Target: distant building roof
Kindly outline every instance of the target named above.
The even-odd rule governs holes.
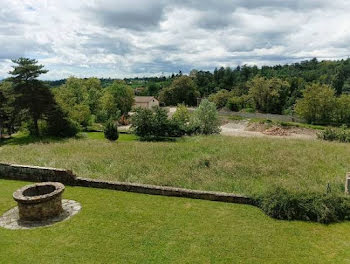
[[[151,96],[135,96],[135,103],[147,103],[153,100],[158,100],[155,97]]]

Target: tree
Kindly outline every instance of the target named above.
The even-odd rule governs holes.
[[[217,112],[215,104],[211,102],[206,99],[204,99],[199,106],[194,112],[191,119],[191,125],[193,132],[206,135],[218,133],[220,132],[220,126],[219,128],[220,122],[218,116],[218,112]]]
[[[159,140],[170,137],[178,137],[183,136],[185,132],[180,128],[178,123],[173,120],[169,120],[168,117],[167,111],[159,107],[154,107],[156,108],[150,109],[137,108],[132,118],[132,125],[135,134],[144,140]]]
[[[89,79],[85,80],[73,77],[67,79],[66,83],[55,90],[55,97],[57,101],[62,108],[72,120],[76,122],[81,126],[85,128],[90,124],[91,116],[90,103],[94,110],[97,106],[97,102],[94,102],[95,98],[90,98],[89,92],[87,88],[87,84],[91,84],[88,86],[94,86],[94,80]],[[89,90],[98,90],[98,88],[92,88]]]
[[[286,101],[288,91],[290,87],[289,83],[277,78],[267,79],[263,77],[256,77],[249,81],[248,84],[249,90],[249,94],[253,100],[255,104],[256,109],[266,113],[272,113],[281,114]]]
[[[97,115],[98,111],[98,108],[99,100],[103,94],[101,82],[99,79],[95,78],[89,78],[85,80],[84,81],[84,85],[86,88],[88,96],[87,97],[87,103],[89,107],[91,114]]]
[[[166,104],[167,105],[175,105],[183,103],[187,105],[193,106],[197,104],[197,99],[200,95],[200,94],[197,89],[195,82],[190,77],[186,76],[181,76],[177,78],[176,78],[170,86],[170,87],[163,89],[160,93],[160,100]]]
[[[2,138],[2,132],[4,124],[4,122],[6,118],[6,113],[5,109],[6,105],[7,102],[5,97],[2,91],[0,89],[0,141]]]
[[[148,95],[153,96],[157,96],[161,88],[159,85],[153,82],[148,86],[147,91]]]
[[[337,98],[336,98],[334,115],[335,121],[336,123],[341,124],[345,124],[349,125],[350,123],[350,95],[346,94],[344,94]]]
[[[15,100],[15,95],[14,95],[12,83],[8,82],[9,81],[5,81],[1,83],[0,84],[0,140],[2,137],[2,133],[4,128],[7,127],[7,130],[8,134],[12,134],[12,128],[17,117],[18,118],[19,117],[19,113],[17,112],[14,104]]]
[[[7,79],[12,82],[14,101],[15,117],[20,112],[24,113],[25,120],[30,119],[32,127],[29,131],[36,136],[40,136],[39,124],[39,120],[44,121],[45,125],[44,131],[51,136],[70,136],[75,135],[77,131],[74,126],[62,111],[60,107],[57,103],[50,89],[46,85],[45,83],[37,79],[42,74],[47,73],[43,65],[38,65],[36,59],[20,58],[11,62],[15,63],[13,70],[8,73],[13,76]],[[13,123],[14,118],[10,123]]]
[[[13,83],[14,91],[17,94],[16,103],[21,109],[25,109],[33,122],[34,129],[32,130],[33,134],[37,136],[40,134],[39,129],[38,122],[49,109],[49,104],[55,103],[51,92],[42,81],[36,79],[42,74],[47,73],[47,70],[44,70],[44,65],[38,65],[36,60],[25,58],[20,58],[16,60],[11,61],[16,64],[13,68],[14,69],[8,73],[14,77],[8,79]]]
[[[211,72],[207,71],[201,71],[197,72],[194,80],[202,97],[206,97],[207,96],[215,91],[215,85],[213,81],[213,75]]]
[[[55,95],[57,101],[68,115],[71,119],[78,123],[85,128],[93,121],[95,116],[99,117],[100,105],[100,100],[103,94],[101,83],[100,79],[94,78],[83,79],[72,77],[67,79],[66,83],[57,88],[54,89]],[[101,121],[106,121],[104,120],[98,120]]]
[[[103,95],[100,99],[100,108],[99,119],[103,121],[110,120],[116,120],[120,118],[121,114],[120,110],[117,107],[114,97],[110,91],[106,90]]]
[[[123,81],[115,81],[112,85],[107,88],[107,92],[114,97],[113,98],[113,99],[117,109],[120,110],[121,114],[125,116],[126,115],[130,112],[134,103],[134,90]]]
[[[303,93],[303,98],[297,101],[295,109],[296,113],[306,120],[309,123],[315,122],[318,123],[328,123],[332,120],[336,101],[334,94],[336,92],[328,85],[313,84],[308,86]]]

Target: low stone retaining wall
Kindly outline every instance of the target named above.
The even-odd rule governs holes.
[[[0,163],[0,178],[14,180],[19,180],[37,182],[60,182],[69,185],[73,185],[76,180],[76,176],[74,175],[72,171],[68,170],[45,167],[28,166],[12,164]]]
[[[122,191],[156,195],[182,197],[195,199],[199,199],[225,202],[234,203],[249,204],[253,204],[253,199],[243,196],[230,193],[214,192],[193,190],[187,189],[170,187],[150,185],[140,184],[127,183],[123,182],[113,182],[87,179],[78,177],[76,181],[76,186],[90,187],[97,188],[117,190]]]
[[[229,193],[202,191],[179,188],[130,183],[105,181],[101,180],[94,180],[75,176],[72,171],[61,169],[41,167],[9,164],[0,163],[0,179],[20,180],[24,181],[41,182],[55,181],[63,183],[67,185],[76,186],[95,188],[107,189],[130,192],[154,195],[171,196],[206,200],[232,203],[249,204],[254,205],[254,199],[245,196]]]

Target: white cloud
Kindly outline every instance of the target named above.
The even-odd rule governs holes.
[[[71,75],[80,76],[117,77],[138,76],[175,72],[179,70],[186,72],[192,68],[205,69],[212,69],[217,66],[235,66],[239,64],[266,64],[285,63],[315,57],[322,59],[337,59],[349,56],[350,24],[348,17],[350,3],[346,1],[308,0],[223,0],[219,1],[209,0],[174,1],[166,0],[88,0],[84,1],[60,0],[0,0],[0,5],[7,8],[0,9],[0,78],[5,77],[11,65],[10,60],[22,56],[39,59],[50,71],[44,78],[54,79],[67,77]]]

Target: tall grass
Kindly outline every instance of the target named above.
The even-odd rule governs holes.
[[[329,183],[333,193],[342,193],[344,189],[344,181],[345,173],[350,170],[350,147],[346,144],[329,142],[285,139],[224,137],[225,136],[215,136],[183,138],[175,142],[141,142],[137,141],[121,142],[110,142],[103,140],[86,138],[44,143],[32,143],[25,145],[7,145],[0,147],[0,162],[6,162],[72,169],[76,174],[83,177],[172,186],[196,189],[220,191],[240,193],[248,195],[258,195],[273,187],[279,186],[292,191],[325,192]]]

